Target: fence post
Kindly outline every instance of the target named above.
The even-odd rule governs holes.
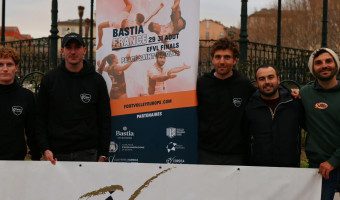
[[[50,58],[49,67],[53,67],[53,68],[57,66],[58,52],[58,37],[59,39],[58,32],[59,32],[58,29],[57,19],[58,13],[58,1],[56,0],[52,0],[52,8],[51,12],[52,20],[51,29],[50,31],[51,35],[49,36],[50,48]]]
[[[281,0],[278,0],[278,10],[277,27],[277,56],[276,61],[277,61],[276,65],[278,66],[276,66],[280,71],[281,69],[281,18],[282,20],[281,15]]]
[[[248,0],[241,0],[242,4],[241,9],[241,24],[240,41],[239,39],[240,47],[240,62],[242,65],[246,63],[247,59],[248,42],[247,25],[247,16],[248,18],[247,11],[247,4]]]

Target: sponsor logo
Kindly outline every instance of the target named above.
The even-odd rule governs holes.
[[[323,102],[320,102],[315,104],[315,109],[318,109],[323,110],[328,108],[328,104]]]
[[[175,157],[171,157],[166,159],[166,163],[169,164],[181,164],[185,163],[185,160],[183,159],[177,159],[176,156]]]
[[[170,142],[166,147],[168,153],[172,152],[170,151],[175,151],[179,149],[183,150],[186,148],[182,145],[180,145],[176,143],[172,142]]]
[[[12,111],[14,115],[18,116],[22,114],[23,110],[24,109],[20,106],[12,106]]]
[[[125,125],[122,129],[122,131],[116,130],[116,136],[119,137],[134,137],[134,135],[135,135],[133,131],[128,130],[128,129]]]
[[[84,94],[80,94],[81,101],[85,103],[89,103],[91,100],[91,95],[90,94],[82,93]]]
[[[118,144],[113,141],[110,142],[109,151],[110,153],[114,153],[117,152],[118,148]]]
[[[124,192],[124,190],[123,186],[114,184],[116,185],[111,185],[100,188],[96,190],[91,191],[82,195],[77,199],[81,200],[84,199],[88,200],[90,198],[95,197],[95,199],[100,199],[113,200],[113,199],[112,195],[117,191]],[[162,175],[169,172],[176,167],[172,167],[164,170],[156,174],[147,180],[146,180],[144,184],[137,188],[139,189],[135,190],[137,191],[131,192],[131,195],[129,199],[133,200],[137,198],[138,200],[139,198],[138,197],[144,190],[146,188],[150,187],[150,183],[157,179]],[[137,159],[132,159],[135,160]]]
[[[242,103],[242,99],[240,98],[233,98],[233,103],[236,107],[240,107]]]
[[[121,151],[133,151],[138,150],[136,151],[140,150],[144,150],[145,148],[145,146],[136,146],[133,144],[122,144],[121,147]]]
[[[174,138],[176,136],[182,136],[183,133],[184,135],[185,131],[185,130],[181,128],[177,128],[169,127],[170,128],[166,128],[166,135],[170,138]]]
[[[170,128],[172,127],[166,129],[166,135],[170,138],[174,138],[176,135],[176,128]]]

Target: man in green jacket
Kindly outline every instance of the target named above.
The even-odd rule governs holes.
[[[322,200],[331,199],[333,200],[336,189],[339,185],[340,179],[337,178],[340,176],[339,165],[340,167],[340,85],[336,77],[339,70],[339,58],[335,52],[327,48],[322,48],[314,51],[310,57],[308,64],[310,71],[316,80],[302,88],[300,92],[305,110],[306,114],[306,127],[308,133],[306,143],[306,153],[309,160],[310,167],[315,168],[319,168],[319,173],[323,176],[322,185]]]

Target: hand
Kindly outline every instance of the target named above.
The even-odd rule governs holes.
[[[130,58],[130,54],[129,52],[126,56],[126,58],[129,62]]]
[[[319,172],[323,177],[324,178],[327,180],[329,179],[329,174],[334,168],[328,161],[324,161],[326,162],[321,163],[319,168]]]
[[[46,160],[51,162],[54,166],[55,165],[57,161],[57,159],[56,157],[55,159],[53,154],[50,150],[46,150],[44,153],[45,158]]]
[[[142,55],[136,55],[134,60],[132,61],[134,62],[138,60],[141,56]]]
[[[191,67],[185,64],[183,65],[183,69],[190,69]]]
[[[295,89],[292,89],[291,95],[296,99],[301,99],[301,97],[299,93],[299,90]]]
[[[172,48],[169,50],[177,54],[177,56],[181,56],[179,55],[181,54],[179,50]]]
[[[106,160],[106,158],[102,156],[100,156],[98,160],[98,162],[105,162]]]

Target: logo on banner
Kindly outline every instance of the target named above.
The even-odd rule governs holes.
[[[184,129],[178,128],[168,127],[170,128],[166,128],[166,135],[170,138],[174,138],[176,136],[183,136],[181,135],[185,133]]]
[[[176,143],[172,142],[170,142],[166,147],[166,148],[169,154],[171,151],[175,151],[179,149],[183,150],[186,148],[182,145],[180,145]]]
[[[240,107],[242,103],[242,99],[240,98],[234,98],[233,101],[233,103],[236,107]]]
[[[122,131],[116,130],[115,135],[121,139],[133,139],[131,138],[135,136],[133,135],[135,135],[133,131],[128,130],[128,129],[125,125],[122,129]]]
[[[166,159],[166,163],[169,164],[181,164],[185,163],[185,160],[183,159],[177,159],[176,156],[175,157],[171,157]]]
[[[24,109],[20,106],[12,106],[12,111],[14,115],[18,116],[22,114],[23,110]]]
[[[170,128],[172,127],[166,129],[166,135],[170,138],[174,138],[176,135],[176,128]]]
[[[114,153],[117,152],[118,148],[118,144],[113,141],[111,141],[110,144],[109,151],[110,153]]]
[[[81,101],[85,103],[89,103],[91,99],[91,95],[90,94],[82,93],[84,94],[80,94]]]
[[[79,200],[84,199],[88,200],[89,198],[96,197],[93,199],[98,199],[113,200],[113,194],[118,191],[123,192],[124,192],[124,190],[123,186],[119,185],[109,185],[111,186],[106,186],[92,191],[85,194],[84,194],[78,198]],[[147,180],[146,180],[144,184],[139,187],[138,188],[137,190],[132,193],[129,199],[133,200],[137,198],[142,192],[145,188],[149,187],[151,182],[158,178],[162,175],[169,172],[170,171],[176,167],[172,167],[174,168],[169,168],[162,171],[153,176]]]

